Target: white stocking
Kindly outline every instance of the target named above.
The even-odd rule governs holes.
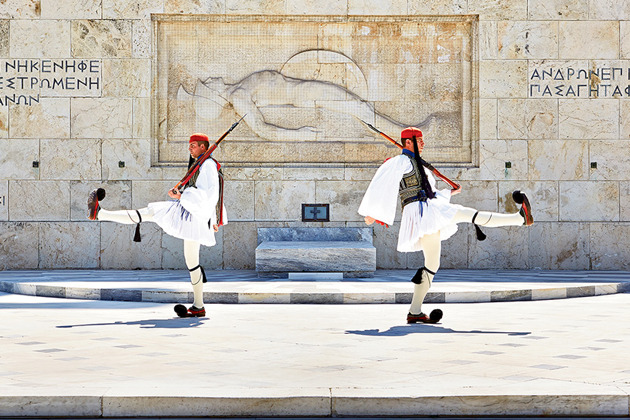
[[[203,293],[203,279],[202,270],[199,264],[199,259],[200,243],[195,241],[184,240],[184,253],[185,261],[189,271],[191,283],[193,288],[193,293],[194,297],[193,306],[199,309],[204,308]],[[190,270],[196,267],[199,267],[191,272]]]
[[[472,223],[475,218],[474,223],[480,226],[494,227],[511,226],[519,226],[524,224],[524,217],[519,213],[506,214],[482,211],[466,207],[457,211],[453,220],[456,223]],[[426,235],[421,238],[422,246],[426,268],[435,274],[439,268],[440,264],[441,245],[440,232],[430,235]],[[416,315],[420,313],[422,304],[431,286],[434,275],[423,269],[421,276],[423,282],[414,285],[414,291],[409,313]]]
[[[102,208],[98,211],[97,220],[102,221],[110,221],[123,224],[135,224],[139,223],[138,215],[135,210],[125,210],[109,211]],[[153,222],[153,213],[147,208],[143,208],[138,210],[142,218],[142,222]]]
[[[473,217],[477,214],[474,222],[476,225],[490,227],[517,226],[523,225],[525,221],[523,217],[519,212],[510,214],[482,211],[478,211],[472,208],[465,208],[458,210],[454,217],[453,221],[456,223],[473,223]]]
[[[425,266],[426,268],[434,273],[438,271],[440,264],[441,245],[440,232],[429,235],[426,235],[421,238],[423,250]],[[409,313],[416,315],[421,313],[421,306],[431,286],[434,275],[425,270],[422,270],[422,282],[419,284],[414,284],[414,291]]]

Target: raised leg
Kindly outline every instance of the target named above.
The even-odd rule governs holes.
[[[521,208],[518,212],[509,214],[483,211],[479,211],[475,209],[466,207],[460,210],[454,215],[454,223],[473,223],[479,226],[492,227],[531,225],[534,223],[530,204],[525,194],[519,191],[513,191],[513,198],[517,204],[521,204]]]

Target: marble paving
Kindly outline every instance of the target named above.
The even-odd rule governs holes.
[[[0,312],[2,319],[0,354],[0,417],[161,417],[386,416],[629,416],[630,387],[628,293],[553,300],[439,304],[445,315],[440,324],[406,325],[406,305],[249,305],[207,304],[207,318],[175,319],[171,304],[70,299],[0,293]],[[425,304],[425,311],[434,309],[436,304]]]
[[[259,278],[255,271],[235,270],[206,271],[208,281],[204,291],[205,300],[210,303],[410,303],[413,286],[409,280],[414,274],[414,270],[378,270],[373,278],[347,278],[336,280],[296,280]],[[630,290],[630,273],[621,271],[530,271],[508,270],[441,270],[436,277],[426,300],[435,303],[491,302],[556,299],[614,294]],[[182,270],[51,270],[47,271],[0,271],[0,291],[18,294],[53,297],[118,301],[159,302],[165,303],[192,302],[192,293],[187,272]]]

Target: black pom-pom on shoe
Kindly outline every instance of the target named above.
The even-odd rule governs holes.
[[[185,306],[181,304],[177,304],[174,308],[175,313],[180,317],[186,317],[187,315],[188,310]]]
[[[104,188],[98,188],[97,190],[93,190],[89,193],[87,203],[87,216],[89,220],[97,220],[98,213],[100,210],[100,202],[104,199],[106,194]]]
[[[526,195],[519,190],[517,190],[512,193],[513,199],[516,203],[521,205],[520,213],[524,220],[524,225],[530,226],[534,223],[533,214],[532,216],[531,206],[528,199]]]
[[[520,205],[521,204],[523,204],[524,200],[524,195],[520,190],[516,190],[512,193],[512,197],[515,202]]]
[[[440,309],[435,309],[430,313],[429,318],[433,323],[437,323],[438,322],[442,319],[443,315],[443,311]]]

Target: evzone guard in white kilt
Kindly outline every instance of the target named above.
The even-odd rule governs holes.
[[[169,190],[167,195],[174,200],[149,203],[147,207],[135,210],[119,210],[113,211],[102,209],[101,202],[105,196],[105,190],[100,188],[91,192],[88,197],[88,216],[89,220],[110,221],[125,224],[137,224],[134,241],[140,242],[139,227],[141,222],[153,222],[159,225],[167,234],[184,240],[184,255],[193,289],[194,301],[192,306],[187,309],[182,305],[176,305],[176,312],[181,317],[202,317],[206,315],[203,298],[203,285],[206,281],[205,273],[199,262],[200,245],[211,246],[216,244],[214,233],[218,231],[219,226],[227,224],[227,217],[223,199],[223,178],[220,164],[211,157],[205,160],[186,184],[178,189]],[[206,134],[197,133],[190,136],[189,147],[190,156],[189,169],[209,148],[209,138]]]
[[[422,305],[440,265],[441,241],[448,239],[456,232],[458,223],[473,223],[477,229],[477,234],[480,241],[486,238],[477,226],[494,227],[532,225],[533,219],[529,202],[526,196],[518,190],[513,193],[513,199],[522,206],[518,213],[506,214],[482,211],[450,203],[451,195],[461,192],[459,186],[451,190],[435,190],[435,179],[427,168],[427,164],[420,158],[424,145],[421,130],[411,126],[401,132],[402,154],[387,160],[379,167],[367,189],[358,211],[364,218],[366,224],[370,225],[375,222],[387,226],[393,224],[398,200],[402,205],[402,215],[397,248],[398,252],[423,252],[425,265],[417,271],[411,280],[414,284],[414,291],[406,323],[436,323],[442,318],[442,310],[436,309],[428,316],[422,312]],[[442,175],[433,168],[437,175]]]

